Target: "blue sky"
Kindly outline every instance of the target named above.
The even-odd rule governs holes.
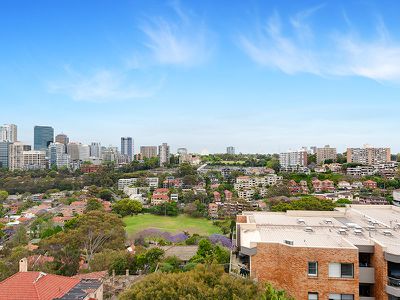
[[[69,135],[71,140],[87,143],[98,141],[105,145],[118,145],[120,136],[132,136],[137,146],[168,142],[173,148],[186,147],[191,151],[224,152],[226,146],[233,145],[238,151],[255,153],[276,152],[305,146],[330,144],[342,151],[348,146],[361,146],[366,143],[378,146],[391,146],[394,152],[400,151],[400,140],[398,136],[400,100],[400,34],[400,1],[212,1],[101,1],[28,1],[6,0],[0,2],[0,123],[18,124],[20,140],[32,143],[34,125],[53,125],[56,133],[63,132]]]

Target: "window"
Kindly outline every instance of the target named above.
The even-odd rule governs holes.
[[[308,295],[308,300],[318,300],[318,293],[313,292],[309,292]]]
[[[353,264],[347,263],[345,264],[341,264],[341,277],[348,278],[353,278]]]
[[[353,278],[354,276],[354,269],[353,264],[349,263],[330,263],[329,266],[329,277],[344,278]]]
[[[308,262],[308,275],[311,276],[317,276],[318,274],[318,263],[316,262]]]
[[[354,300],[354,295],[350,294],[329,294],[329,300]]]

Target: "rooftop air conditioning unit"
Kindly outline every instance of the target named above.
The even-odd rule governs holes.
[[[325,223],[328,224],[332,224],[333,223],[331,219],[325,219]]]
[[[301,223],[305,224],[305,220],[303,219],[299,219],[301,218],[297,219],[297,223]]]
[[[385,236],[391,236],[392,234],[393,233],[389,230],[384,230],[383,233]]]
[[[359,229],[355,229],[354,232],[355,235],[362,235],[362,231]]]
[[[347,230],[342,228],[340,229],[339,230],[339,234],[344,235],[348,234],[347,233]]]
[[[306,227],[305,230],[307,232],[313,232],[313,228],[311,227]]]

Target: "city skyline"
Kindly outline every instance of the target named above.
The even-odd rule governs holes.
[[[392,130],[398,126],[400,75],[400,23],[396,13],[400,8],[400,3],[391,0],[384,3],[337,1],[333,3],[276,1],[229,2],[229,11],[226,2],[205,1],[201,4],[191,1],[173,1],[161,4],[157,1],[125,1],[115,5],[101,1],[74,1],[55,3],[47,1],[37,3],[24,2],[7,2],[0,14],[0,33],[5,44],[0,51],[0,96],[2,108],[0,123],[16,123],[19,127],[19,140],[33,145],[33,126],[38,125],[53,125],[56,134],[64,132],[74,141],[90,142],[101,141],[103,145],[118,145],[121,136],[133,136],[136,145],[158,145],[166,141],[172,148],[187,147],[192,152],[224,152],[227,146],[234,145],[238,153],[276,153],[305,146],[322,146],[328,143],[342,151],[349,147],[359,147],[367,143],[379,147],[391,147],[394,154],[400,151],[400,142],[393,138]]]

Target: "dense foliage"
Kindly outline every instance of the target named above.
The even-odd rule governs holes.
[[[216,265],[198,265],[193,270],[183,273],[155,273],[148,276],[130,288],[120,295],[120,300],[163,300],[167,299],[206,300],[213,300],[217,299],[226,300],[257,300],[261,299],[268,300],[272,299],[281,300],[291,299],[286,296],[284,292],[276,291],[269,285],[266,290],[262,288],[252,281],[231,276],[224,272],[222,268]]]

